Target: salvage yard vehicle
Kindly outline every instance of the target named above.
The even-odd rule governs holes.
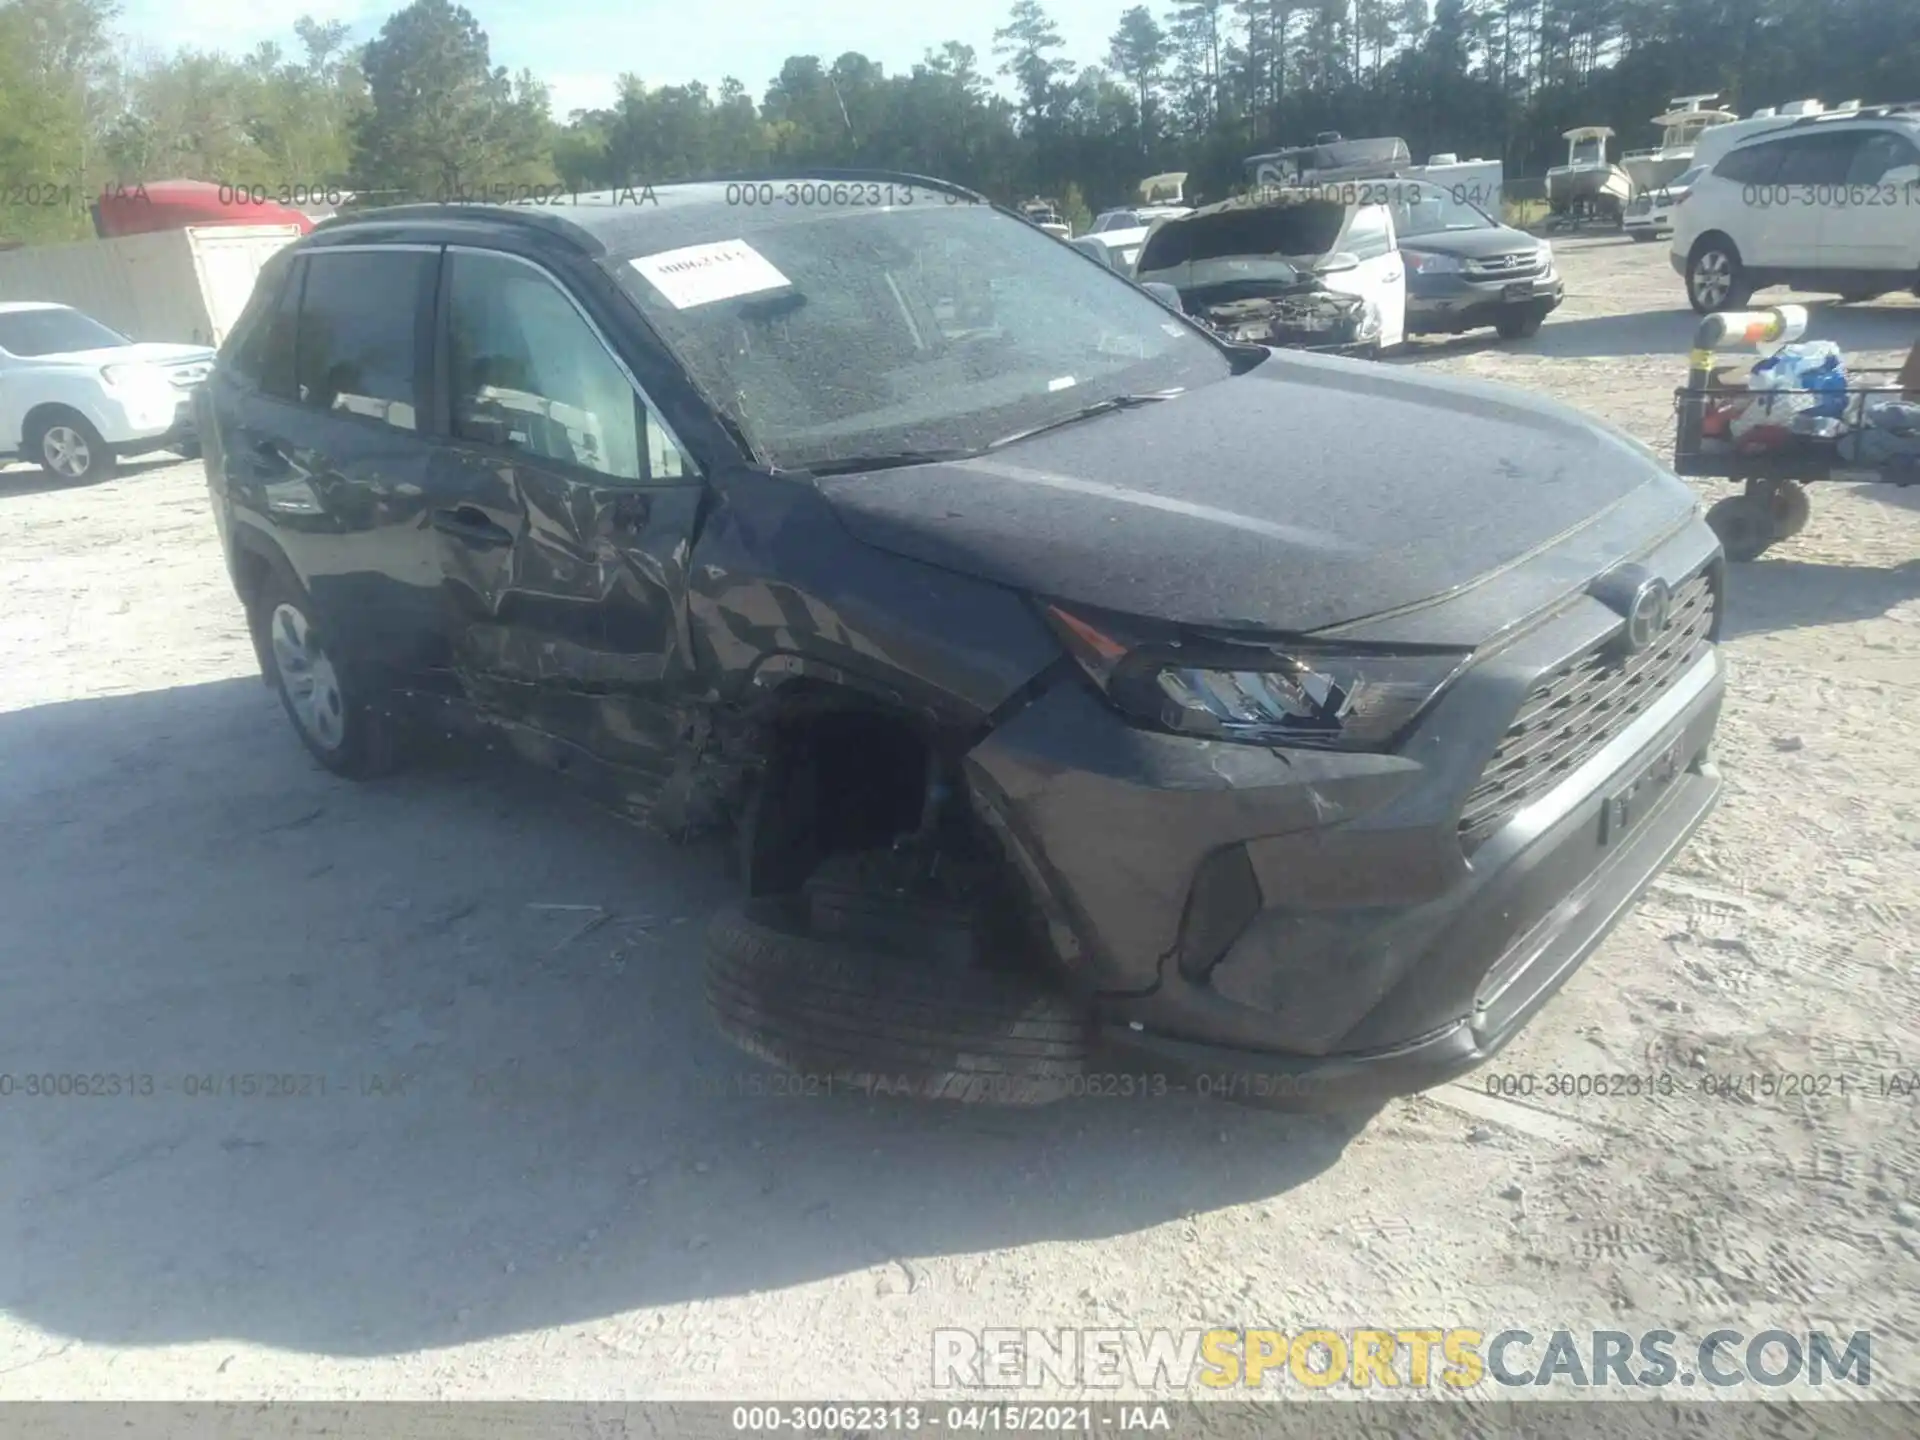
[[[1383,203],[1355,203],[1344,198],[1353,185],[1327,192],[1319,189],[1266,188],[1159,222],[1143,242],[1132,272],[1139,281],[1168,284],[1179,292],[1186,311],[1231,341],[1375,356],[1404,339],[1407,281],[1389,207]]]
[[[1691,183],[1685,203],[1675,211],[1669,257],[1697,314],[1743,310],[1757,291],[1774,286],[1838,294],[1843,301],[1858,302],[1901,291],[1920,290],[1920,102],[1811,113],[1736,143]]]
[[[136,342],[72,307],[48,303],[0,302],[0,463],[19,458],[41,466],[47,473],[78,484],[109,475],[118,458],[163,450],[197,454],[190,392],[208,375],[216,352],[206,346]]]
[[[1492,325],[1504,340],[1536,334],[1546,318],[1564,300],[1564,283],[1555,270],[1550,243],[1497,221],[1483,207],[1454,197],[1449,188],[1424,181],[1395,181],[1390,189],[1394,222],[1407,277],[1406,328],[1409,333],[1456,333]]]
[[[263,670],[312,757],[350,778],[391,770],[424,724],[499,738],[676,836],[726,836],[745,890],[709,927],[706,990],[720,1028],[747,1051],[806,1073],[923,1096],[1029,1104],[1134,1082],[1338,1109],[1447,1080],[1514,1035],[1610,930],[1713,806],[1721,782],[1708,754],[1721,701],[1721,554],[1688,489],[1638,444],[1560,404],[1508,389],[1224,340],[971,191],[920,176],[816,171],[860,189],[859,205],[730,207],[718,182],[658,187],[643,206],[607,194],[544,207],[403,207],[327,223],[276,259],[200,400],[212,509]]]

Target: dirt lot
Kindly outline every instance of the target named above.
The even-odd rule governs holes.
[[[1874,1330],[1876,1391],[1920,1382],[1920,1101],[1883,1095],[1887,1075],[1920,1067],[1920,491],[1822,488],[1808,532],[1735,575],[1723,807],[1670,875],[1493,1070],[1538,1079],[1530,1100],[1490,1098],[1479,1075],[1349,1128],[1194,1100],[1086,1100],[1026,1114],[781,1095],[709,1030],[698,987],[699,927],[727,886],[715,857],[638,836],[523,770],[476,755],[358,789],[311,765],[256,673],[220,560],[198,465],[144,464],[89,490],[54,489],[26,468],[0,473],[0,836],[0,1152],[0,1398],[900,1397],[928,1392],[934,1327],[1373,1325]],[[1560,244],[1572,295],[1536,341],[1422,343],[1402,362],[1500,379],[1563,396],[1662,448],[1692,323],[1660,247],[1609,239]],[[1818,1094],[1547,1096],[1546,1075],[1814,1076]],[[1816,309],[1813,333],[1894,360],[1920,333],[1920,304]],[[117,1097],[27,1096],[33,1074],[123,1076]],[[274,1095],[256,1074],[319,1076]]]

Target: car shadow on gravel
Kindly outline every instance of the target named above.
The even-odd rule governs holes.
[[[1839,625],[1882,616],[1899,606],[1920,597],[1920,557],[1889,568],[1814,562],[1769,555],[1749,563],[1729,566],[1724,640],[1732,640],[1749,635]]]
[[[100,489],[118,480],[136,479],[147,471],[166,468],[183,463],[180,457],[169,454],[122,461],[113,472],[91,480],[76,482],[53,475],[36,465],[0,463],[0,502],[10,499],[63,491],[90,491]]]
[[[230,1339],[338,1356],[389,1354],[846,1276],[878,1297],[925,1294],[927,1259],[1050,1242],[1100,1239],[1287,1192],[1335,1162],[1361,1122],[1288,1117],[1185,1096],[1118,1095],[1017,1112],[806,1092],[730,1048],[708,1025],[700,983],[701,922],[730,887],[712,850],[675,848],[587,806],[520,764],[459,752],[378,785],[356,786],[324,774],[301,752],[269,692],[251,677],[0,713],[0,1057],[1,1307],[56,1335],[113,1346]]]

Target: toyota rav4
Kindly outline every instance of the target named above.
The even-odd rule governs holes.
[[[843,173],[755,181],[756,206],[729,204],[739,184],[697,183],[534,208],[403,207],[327,223],[274,259],[199,401],[213,509],[264,672],[312,756],[346,777],[390,769],[425,724],[503,738],[674,834],[729,836],[745,894],[710,926],[706,993],[727,1035],[780,1064],[931,1096],[1029,1102],[1085,1091],[1096,1073],[1332,1107],[1436,1084],[1502,1045],[1595,947],[1711,808],[1720,782],[1708,755],[1721,700],[1722,556],[1690,493],[1646,448],[1558,403],[1507,389],[1227,340],[974,193],[921,177]]]

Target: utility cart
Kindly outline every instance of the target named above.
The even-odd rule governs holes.
[[[1812,514],[1807,484],[1833,480],[1906,485],[1920,483],[1920,430],[1896,427],[1893,421],[1920,420],[1920,344],[1903,369],[1846,366],[1844,388],[1753,390],[1732,382],[1730,372],[1752,368],[1747,364],[1715,363],[1719,352],[1784,346],[1805,334],[1805,307],[1789,305],[1754,311],[1717,313],[1704,318],[1695,334],[1687,386],[1675,391],[1674,471],[1682,475],[1743,481],[1743,493],[1718,500],[1706,513],[1730,560],[1744,563],[1804,529]],[[1730,432],[1733,418],[1755,403],[1783,417],[1761,444],[1745,443]]]

